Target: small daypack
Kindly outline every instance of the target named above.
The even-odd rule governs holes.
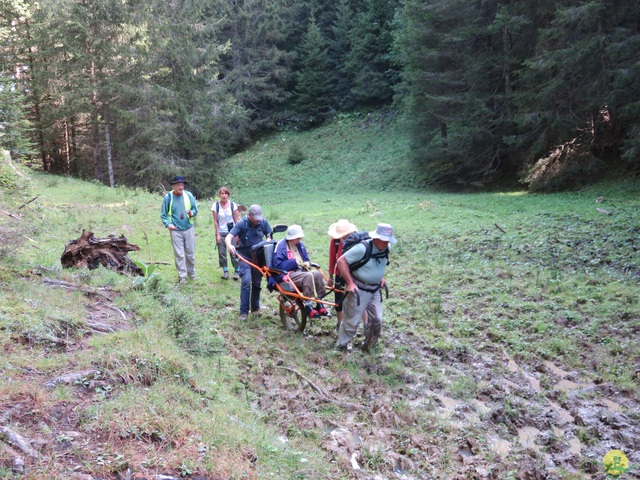
[[[365,265],[371,258],[384,258],[387,260],[387,264],[389,263],[388,256],[389,252],[388,248],[381,252],[373,254],[373,243],[368,231],[359,231],[350,234],[343,242],[343,246],[342,253],[345,253],[356,245],[362,243],[364,244],[366,248],[365,255],[359,260],[349,265],[350,271],[353,272]]]

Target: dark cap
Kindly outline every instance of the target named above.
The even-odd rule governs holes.
[[[175,185],[173,184],[180,183],[187,184],[188,182],[181,176],[175,176],[170,185]]]

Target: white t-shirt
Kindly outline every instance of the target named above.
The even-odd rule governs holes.
[[[227,223],[235,221],[233,218],[232,205],[230,200],[226,208],[221,205],[221,203],[217,210],[219,231],[221,234],[228,233]],[[211,210],[216,212],[216,206],[218,203],[217,201],[212,204]]]

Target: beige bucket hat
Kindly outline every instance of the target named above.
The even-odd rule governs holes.
[[[340,219],[338,222],[331,224],[328,230],[328,235],[335,239],[339,239],[349,234],[357,231],[357,226],[344,219]]]

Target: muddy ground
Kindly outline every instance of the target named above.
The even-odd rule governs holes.
[[[628,455],[632,468],[619,478],[640,478],[640,469],[636,465],[640,451],[640,406],[637,399],[602,381],[589,379],[550,360],[527,363],[509,355],[505,349],[488,341],[473,354],[462,348],[443,351],[428,344],[417,335],[402,333],[391,325],[384,325],[381,344],[371,355],[355,349],[351,353],[333,352],[335,320],[319,320],[302,338],[309,352],[305,366],[288,365],[287,353],[278,358],[275,366],[247,369],[247,386],[257,395],[256,408],[269,412],[269,418],[284,432],[316,436],[344,478],[386,479],[504,479],[607,478],[603,464],[605,454],[615,448]],[[237,341],[233,353],[241,364],[264,365],[265,351]],[[473,378],[473,386],[458,388],[456,398],[451,397],[451,379]],[[327,413],[327,405],[333,406],[343,414]],[[588,370],[589,352],[585,345],[584,359]],[[287,346],[284,342],[275,349],[286,353]],[[388,376],[396,377],[392,384],[388,384]],[[276,318],[276,311],[266,313]]]
[[[402,333],[391,324],[384,325],[381,343],[372,354],[361,352],[341,353],[333,350],[335,319],[317,320],[300,338],[305,364],[292,364],[301,354],[288,354],[292,333],[281,330],[279,342],[262,331],[261,322],[279,322],[275,309],[269,304],[259,319],[250,317],[244,334],[220,331],[226,338],[230,352],[244,368],[243,382],[252,394],[253,404],[282,435],[283,448],[298,435],[311,436],[321,444],[337,478],[386,479],[504,479],[607,478],[602,462],[606,453],[615,448],[627,453],[632,466],[640,461],[640,406],[636,398],[616,390],[612,385],[582,376],[553,361],[524,362],[487,340],[473,354],[463,348],[442,350],[428,344],[416,334]],[[43,453],[68,466],[69,472],[82,463],[82,449],[96,451],[108,439],[80,430],[77,412],[108,387],[108,380],[85,381],[93,372],[71,371],[52,379],[35,370],[23,374],[50,389],[60,382],[75,386],[76,396],[51,411],[41,412],[37,395],[19,398],[0,407],[0,463],[20,476],[26,465]],[[88,297],[85,341],[55,346],[73,359],[73,354],[84,347],[90,335],[107,335],[118,330],[132,328],[128,314],[114,307],[105,295]],[[142,476],[124,472],[113,478],[178,478],[174,472]],[[473,378],[473,387],[451,390],[452,379]],[[634,467],[619,478],[640,478],[640,468]],[[300,471],[301,478],[328,478],[314,471]],[[68,478],[88,480],[92,477],[79,472]],[[6,426],[20,423],[22,436]],[[588,371],[589,353],[585,345],[585,367]]]

